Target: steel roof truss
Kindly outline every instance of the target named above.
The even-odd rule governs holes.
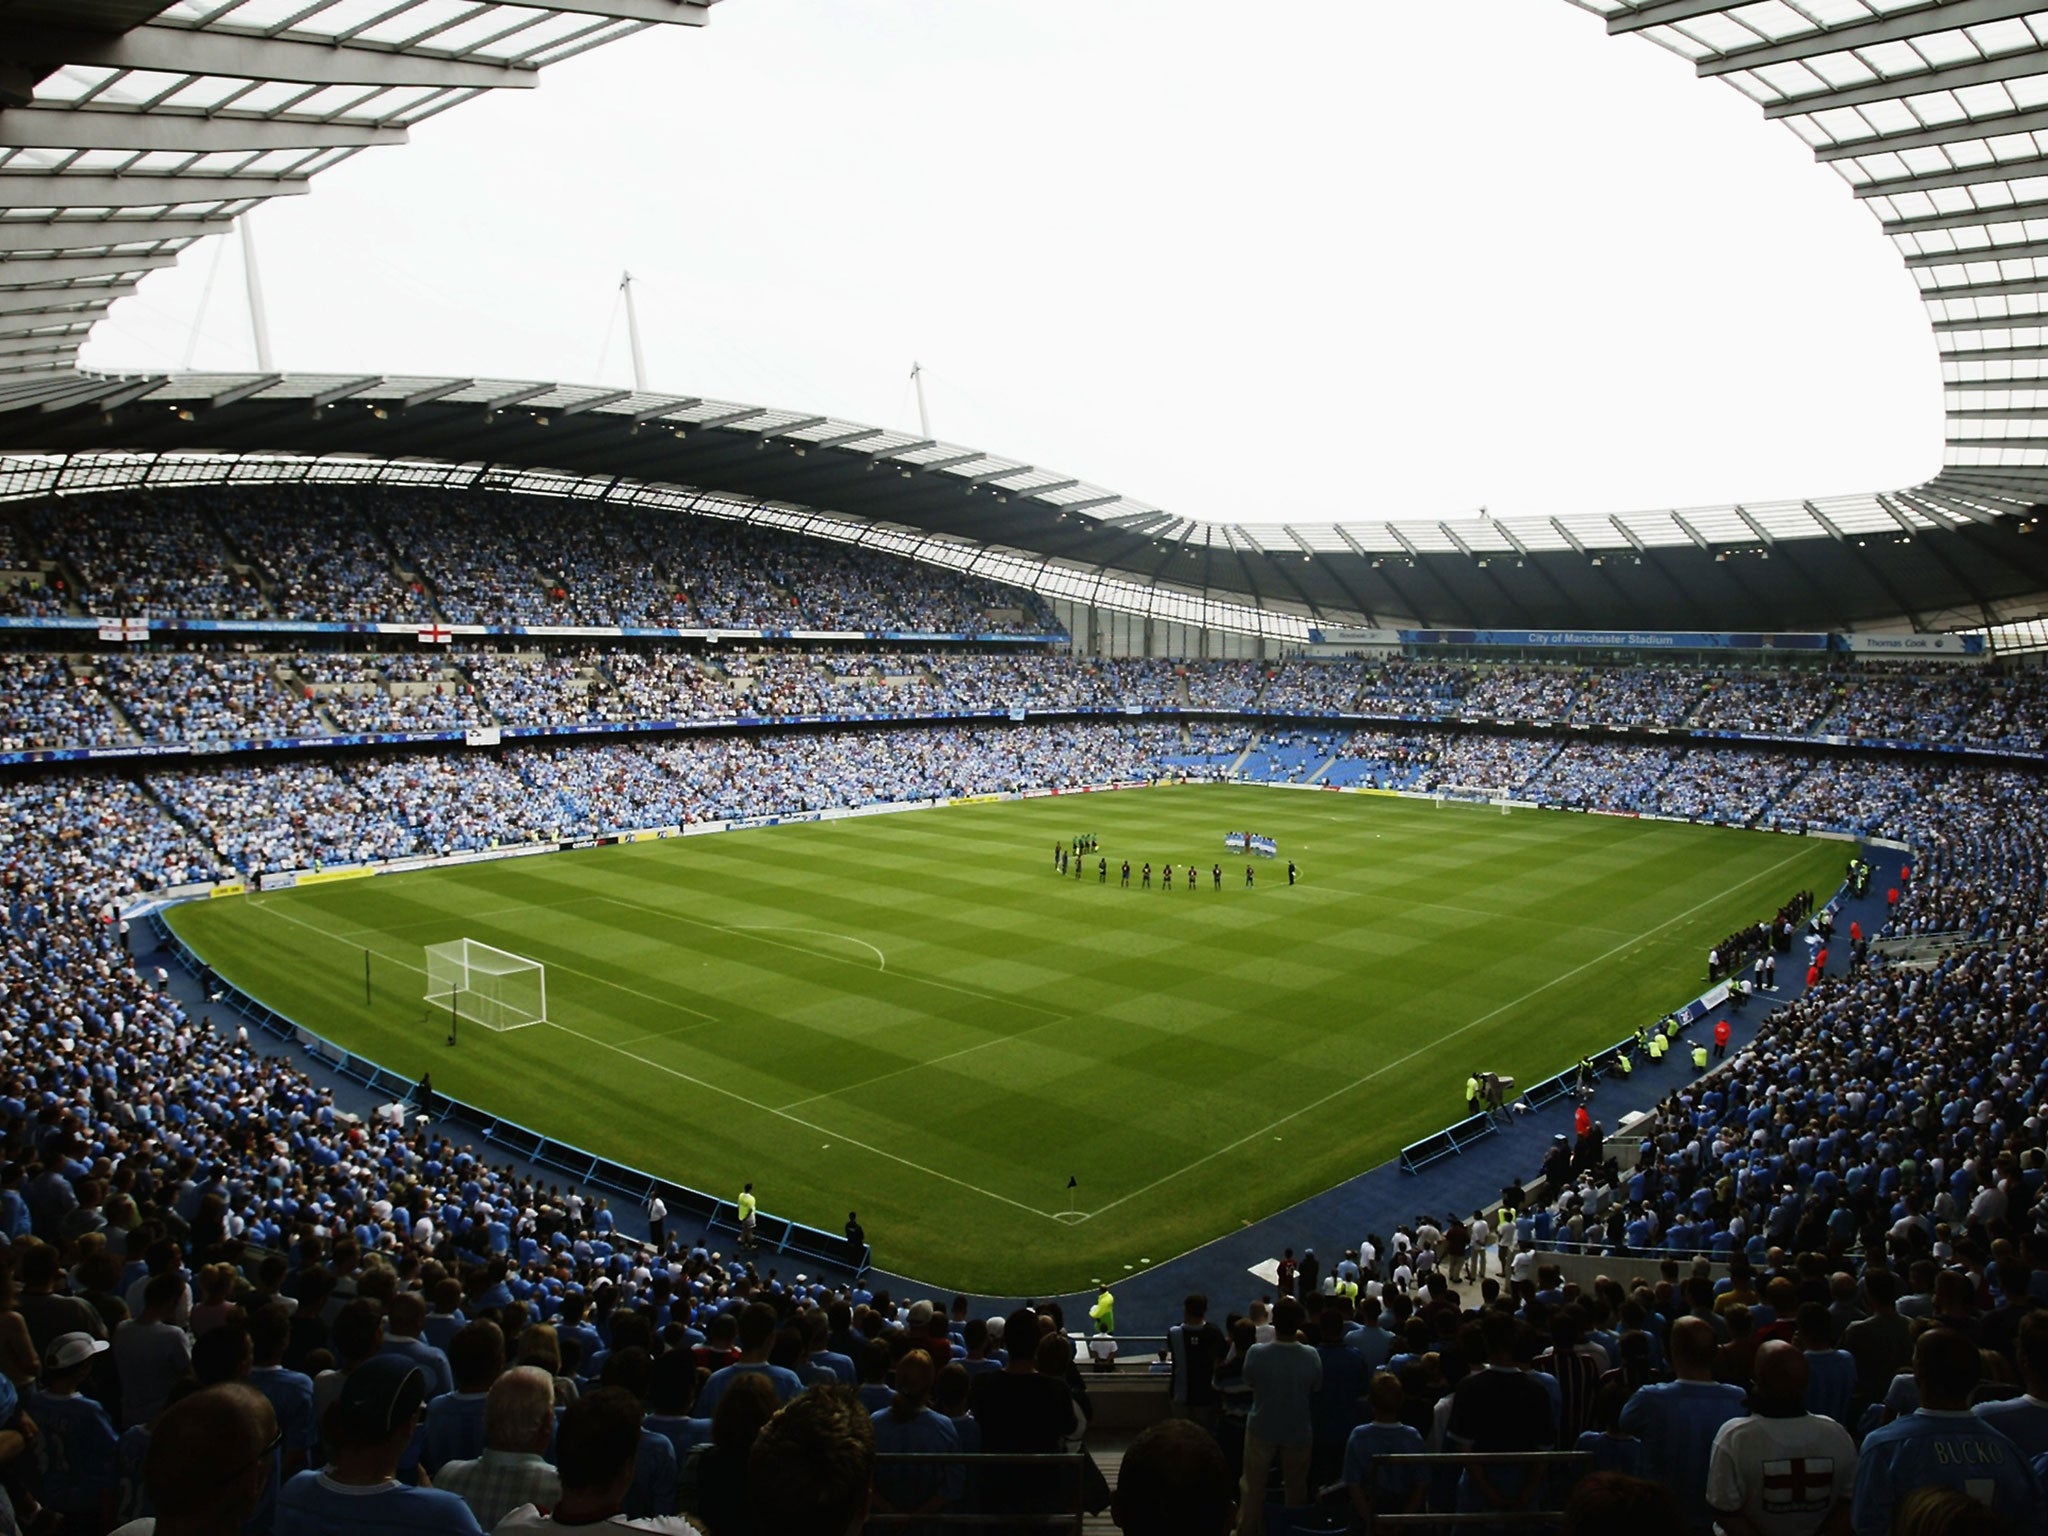
[[[1853,187],[1853,196],[1860,200],[1918,192],[1944,190],[1988,183],[2024,180],[2048,174],[2048,156],[2001,162],[1995,161],[1921,174],[1912,174],[1860,183]]]
[[[268,152],[297,149],[350,148],[404,144],[409,137],[405,127],[245,116],[201,116],[168,111],[69,109],[54,107],[9,108],[0,118],[0,148],[210,153],[227,151]]]
[[[968,486],[975,487],[1019,475],[1032,472],[1034,466],[1020,464],[1010,466],[968,477],[965,482]]]
[[[597,395],[555,410],[553,415],[564,418],[570,417],[632,397],[634,390],[620,389]]]
[[[627,419],[630,426],[635,427],[667,417],[679,410],[694,407],[703,403],[699,397],[679,397],[632,413]],[[689,426],[688,422],[676,425]]]
[[[767,414],[766,408],[758,407],[748,407],[730,411],[690,424],[691,430],[695,431],[726,427]]]
[[[883,428],[869,427],[820,439],[812,440],[809,446],[820,448],[841,448],[885,434]]]
[[[309,191],[310,181],[299,177],[118,174],[0,173],[0,208],[103,208],[167,206],[191,203],[207,204],[237,199],[299,195]]]
[[[1687,534],[1700,549],[1712,551],[1713,544],[1691,523],[1685,518],[1674,511],[1671,516],[1678,527]]]
[[[1774,42],[1764,42],[1731,50],[1700,60],[1695,68],[1701,77],[1712,77],[1747,69],[1813,58],[1889,42],[1908,40],[1932,32],[1952,30],[2030,15],[2040,10],[2040,0],[1954,0],[1948,4],[1913,9]]]
[[[1911,131],[1875,134],[1818,146],[1813,150],[1817,162],[1827,163],[1874,154],[1940,147],[1956,142],[2048,130],[2048,108],[2000,113],[1977,117],[1966,116]]]
[[[1737,504],[1732,508],[1736,515],[1767,548],[1776,548],[1777,539],[1770,533],[1741,505]]]
[[[4,233],[4,250],[11,256],[26,252],[71,252],[98,251],[114,246],[159,245],[171,241],[188,241],[226,232],[232,221],[228,215],[205,218],[76,218],[41,220],[7,220],[0,228]]]
[[[476,381],[472,379],[450,379],[433,383],[402,398],[399,402],[400,412],[408,411],[472,387]]]
[[[0,290],[0,316],[60,312],[91,307],[103,307],[136,291],[134,283],[91,283],[57,288]]]
[[[1975,207],[1940,213],[1909,216],[1882,220],[1880,227],[1885,235],[1912,234],[1940,230],[1997,226],[2048,217],[2048,201],[2038,200],[1995,207]]]
[[[325,85],[438,87],[526,88],[538,83],[535,68],[439,54],[407,53],[396,49],[241,33],[222,26],[202,28],[154,21],[117,35],[34,27],[12,28],[10,55],[25,63],[57,67],[69,64],[132,71]]]
[[[1765,105],[1764,116],[1770,120],[1892,100],[1934,92],[1962,90],[1974,86],[1994,84],[2041,73],[2041,60],[2038,48],[1992,58],[1975,60],[1790,98]]]
[[[1908,269],[1917,269],[2031,258],[2048,256],[2048,240],[1998,244],[1947,251],[1926,251],[1902,255],[1903,263]],[[1940,290],[1921,289],[1923,297]]]
[[[284,374],[271,373],[238,384],[209,397],[204,403],[207,410],[216,410],[256,395],[283,381]]]
[[[308,403],[310,410],[317,412],[333,404],[360,394],[384,382],[383,376],[362,376],[316,393],[309,397]]]

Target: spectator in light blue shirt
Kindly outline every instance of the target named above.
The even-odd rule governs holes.
[[[1932,1487],[1953,1488],[1996,1510],[2016,1531],[2038,1536],[2048,1513],[2039,1481],[2018,1446],[1968,1409],[1968,1399],[1981,1377],[1981,1360],[1973,1342],[1956,1330],[1936,1326],[1921,1335],[1914,1349],[1914,1369],[1921,1405],[1915,1412],[1873,1430],[1864,1442],[1858,1464],[1852,1518],[1855,1536],[1890,1536],[1896,1504],[1903,1493]]]
[[[1643,1385],[1633,1393],[1621,1414],[1618,1428],[1642,1441],[1643,1474],[1679,1492],[1689,1532],[1705,1533],[1712,1524],[1705,1493],[1712,1443],[1722,1424],[1746,1413],[1743,1389],[1713,1380],[1716,1344],[1711,1325],[1702,1317],[1679,1318],[1672,1326],[1669,1349],[1676,1381]]]
[[[425,1302],[418,1292],[402,1291],[393,1296],[386,1310],[386,1326],[382,1353],[397,1356],[420,1368],[427,1375],[429,1401],[454,1390],[454,1381],[449,1361],[443,1351],[424,1341],[420,1336],[426,1317]]]
[[[322,1425],[323,1440],[330,1448],[330,1459],[324,1470],[301,1472],[286,1484],[280,1499],[274,1536],[481,1536],[481,1529],[465,1501],[450,1492],[401,1484],[395,1477],[421,1416],[427,1386],[424,1373],[400,1357],[379,1354],[350,1372]]]
[[[290,1339],[291,1318],[280,1306],[265,1306],[252,1313],[250,1328],[253,1362],[247,1383],[267,1400],[277,1420],[284,1476],[289,1476],[304,1468],[319,1438],[312,1416],[312,1378],[284,1367],[281,1361]]]
[[[930,1353],[913,1348],[895,1362],[895,1397],[887,1408],[872,1415],[877,1452],[885,1454],[916,1453],[953,1453],[959,1450],[958,1434],[952,1421],[927,1405],[936,1377]],[[877,1469],[875,1479],[876,1508],[883,1513],[930,1514],[958,1501],[963,1488],[963,1469],[957,1464],[911,1464]]]
[[[478,1458],[486,1446],[484,1413],[488,1389],[505,1368],[505,1346],[502,1332],[494,1321],[481,1320],[465,1325],[452,1340],[449,1354],[457,1390],[435,1400],[427,1410],[422,1465],[430,1475],[449,1460]]]
[[[1352,1431],[1345,1447],[1342,1476],[1360,1520],[1369,1526],[1375,1514],[1419,1513],[1428,1486],[1423,1468],[1373,1461],[1380,1456],[1425,1454],[1429,1448],[1417,1430],[1399,1419],[1405,1398],[1399,1379],[1389,1372],[1374,1374],[1368,1392],[1373,1419]]]
[[[112,1512],[117,1480],[117,1434],[103,1406],[81,1392],[98,1356],[110,1346],[82,1332],[67,1332],[52,1339],[44,1355],[45,1386],[30,1395],[26,1407],[40,1432],[33,1445],[42,1501],[71,1523],[99,1530]]]
[[[741,1314],[739,1321],[740,1360],[713,1373],[705,1384],[695,1408],[699,1417],[714,1417],[717,1403],[734,1379],[741,1374],[761,1374],[768,1378],[780,1402],[786,1403],[804,1391],[804,1385],[794,1371],[767,1362],[777,1328],[777,1319],[773,1308],[758,1302],[749,1305]]]
[[[2021,1323],[2017,1339],[2017,1354],[2026,1393],[2022,1396],[1977,1405],[1973,1412],[2013,1441],[2030,1460],[2048,1456],[2048,1314],[2036,1310]]]
[[[1796,1342],[1805,1353],[1809,1371],[1806,1401],[1807,1412],[1833,1419],[1845,1428],[1853,1428],[1853,1403],[1857,1382],[1857,1368],[1855,1358],[1835,1345],[1832,1319],[1825,1304],[1811,1302],[1800,1306]]]

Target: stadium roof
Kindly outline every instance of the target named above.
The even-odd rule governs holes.
[[[1944,467],[1930,482],[1894,491],[1705,508],[1543,518],[1373,519],[1340,523],[1198,523],[1051,469],[868,425],[738,403],[515,381],[210,375],[105,380],[58,371],[107,297],[24,338],[1,333],[0,449],[25,453],[286,454],[562,471],[554,485],[680,487],[771,509],[805,510],[1021,554],[1044,565],[1042,589],[1075,596],[1075,576],[1128,578],[1163,595],[1136,599],[1118,586],[1113,604],[1286,634],[1316,621],[1529,627],[1846,628],[1909,621],[1928,627],[1969,627],[2033,613],[2048,590],[2048,533],[2037,520],[2048,493],[2048,10],[2001,0],[1804,0],[1715,6],[1696,0],[1575,0],[1618,33],[1641,33],[1736,87],[1786,123],[1869,204],[1922,287],[1943,359],[1948,433]],[[702,12],[684,0],[607,0],[532,11],[452,0],[187,0],[169,7],[108,1],[83,8],[124,26],[130,10],[163,15],[119,39],[167,31],[194,38],[263,16],[277,29],[261,40],[292,42],[299,27],[381,15],[383,57],[511,72],[655,20]],[[16,280],[15,210],[0,207],[0,316],[58,285]],[[394,40],[402,15],[463,13],[464,53],[446,59],[450,38]],[[51,488],[120,474],[97,462],[23,469],[6,484]],[[76,158],[28,174],[94,188],[117,178]],[[482,12],[552,17],[523,28],[536,50],[492,37]],[[394,109],[388,127],[450,103],[429,96]],[[126,107],[154,119],[180,104],[175,91]],[[95,78],[107,95],[130,68],[102,62]],[[62,207],[41,209],[23,228],[70,223]],[[482,87],[466,77],[441,88],[456,99]],[[8,18],[60,9],[17,3]],[[16,169],[0,161],[0,203]],[[354,151],[329,145],[302,165]],[[92,97],[69,115],[99,118]],[[18,113],[0,110],[0,141]]]
[[[540,68],[659,23],[701,24],[714,0],[541,0],[532,6],[459,0],[0,0],[0,375],[69,366],[93,325],[145,275],[270,197],[304,194],[314,176],[369,146],[403,144],[411,126],[490,89],[532,87]]]

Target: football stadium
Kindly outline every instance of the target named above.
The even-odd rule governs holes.
[[[6,800],[0,1078],[0,1536],[529,1534],[599,1522],[659,1533],[1290,1532],[1469,1528],[1792,1536],[2048,1530],[2048,869],[2048,11],[2000,0],[1575,0],[1552,25],[1617,69],[1610,118],[1689,71],[1803,157],[1788,186],[1872,213],[1925,304],[1940,377],[1940,453],[1909,481],[1632,512],[1540,486],[1528,510],[1409,511],[1410,481],[1373,496],[1354,445],[1231,404],[1155,461],[1241,505],[1228,454],[1277,478],[1235,521],[1169,511],[1071,471],[938,435],[915,364],[894,426],[834,413],[802,378],[769,405],[650,387],[631,275],[585,381],[415,370],[423,338],[349,337],[351,302],[404,275],[403,193],[321,303],[338,357],[396,348],[364,371],[277,366],[264,293],[312,287],[310,257],[259,265],[256,210],[329,187],[370,199],[429,120],[511,123],[543,77],[589,92],[545,131],[597,183],[647,170],[625,59],[687,60],[762,0],[16,0],[0,4],[0,774]],[[1033,200],[867,163],[856,183],[975,221],[1057,219]],[[1094,41],[1019,34],[1017,53],[1138,79],[1149,68],[1108,13]],[[179,367],[103,366],[167,311],[203,275]],[[495,246],[475,259],[513,273],[573,332],[556,252]],[[761,256],[837,294],[854,236]],[[1046,443],[1060,420],[952,393],[941,406]],[[246,314],[250,356],[197,368],[211,305]],[[771,141],[753,151],[764,232],[789,169]],[[1106,160],[1152,153],[1124,118],[1087,127]],[[998,330],[1010,303],[994,280],[946,299]],[[1672,369],[1707,371],[1724,338],[1673,332]],[[532,199],[582,210],[534,150]],[[961,15],[906,3],[890,22],[937,34]],[[709,218],[689,241],[740,249],[750,232]],[[1835,437],[1824,403],[1774,436]],[[1569,196],[1530,244],[1571,244]],[[1756,237],[1796,266],[1789,220]]]

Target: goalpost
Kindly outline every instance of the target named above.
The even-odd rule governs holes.
[[[449,1013],[451,1042],[459,1020],[500,1032],[546,1022],[545,966],[540,962],[468,938],[427,946],[427,1004]]]
[[[1497,804],[1503,816],[1510,813],[1510,791],[1508,785],[1484,785],[1446,784],[1438,786],[1434,793],[1433,802],[1439,809],[1447,802]]]

